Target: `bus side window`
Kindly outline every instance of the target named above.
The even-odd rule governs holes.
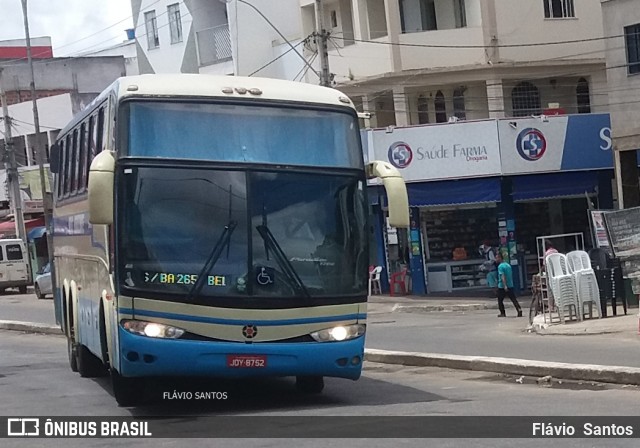
[[[85,189],[87,176],[86,156],[87,150],[87,137],[86,139],[87,127],[86,122],[82,122],[80,129],[79,145],[78,154],[78,187],[78,191],[82,191]]]
[[[63,178],[64,186],[63,192],[65,197],[69,195],[71,188],[71,180],[70,176],[72,159],[72,146],[71,135],[69,134],[66,138],[66,146],[64,168]]]
[[[106,141],[105,124],[105,106],[101,106],[99,110],[98,115],[97,131],[96,148],[96,152],[94,156],[101,152],[104,148],[104,145]]]
[[[70,175],[71,180],[70,191],[71,194],[77,192],[78,186],[78,146],[79,140],[78,135],[78,131],[76,128],[73,132],[73,137],[71,162]]]
[[[0,261],[4,261],[4,246],[0,246]]]
[[[88,139],[88,146],[86,156],[87,175],[85,179],[85,187],[88,187],[88,174],[91,163],[95,155],[96,147],[96,129],[97,121],[95,115],[92,115],[89,120]]]
[[[16,244],[6,245],[7,259],[7,261],[15,261],[22,260],[23,258],[22,250],[20,246]]]
[[[60,167],[59,171],[56,176],[57,176],[57,197],[60,198],[63,196],[63,181],[64,177],[63,174],[64,170],[65,152],[66,147],[64,139],[59,141],[60,155],[60,161],[59,165]]]

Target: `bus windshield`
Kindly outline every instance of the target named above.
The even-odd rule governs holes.
[[[326,167],[363,168],[362,153],[358,136],[358,125],[356,117],[348,113],[331,110],[303,109],[272,105],[203,103],[151,101],[124,102],[124,113],[129,115],[127,147],[129,156],[158,158],[208,160],[249,163],[279,164]]]
[[[139,167],[123,166],[120,175],[123,179],[120,195],[119,258],[121,288],[132,289],[131,295],[162,293],[181,301],[214,302],[215,297],[259,297],[299,299],[302,307],[305,299],[314,298],[366,295],[366,274],[368,255],[366,224],[367,214],[363,173],[311,174],[290,170],[268,171],[178,168],[169,166]]]

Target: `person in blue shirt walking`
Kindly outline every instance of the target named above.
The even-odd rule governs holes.
[[[511,265],[504,260],[501,253],[499,251],[496,255],[496,262],[498,265],[498,290],[497,294],[500,313],[497,317],[506,317],[504,302],[505,297],[508,296],[512,302],[517,311],[517,316],[522,318],[522,310],[514,292],[513,273]]]

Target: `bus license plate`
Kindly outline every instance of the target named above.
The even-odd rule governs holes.
[[[227,355],[227,366],[231,368],[263,368],[267,366],[267,356],[263,355]]]

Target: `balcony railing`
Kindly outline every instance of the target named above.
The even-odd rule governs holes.
[[[227,24],[205,29],[196,32],[199,63],[200,66],[205,66],[227,61],[232,59],[232,52],[230,32]]]

